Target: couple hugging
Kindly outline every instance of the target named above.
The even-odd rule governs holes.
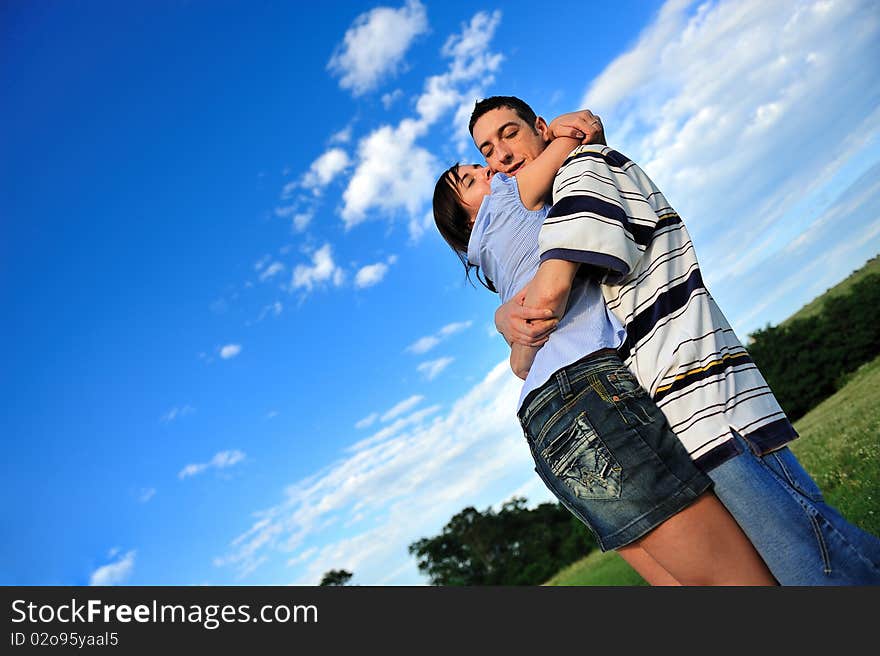
[[[475,103],[469,130],[487,165],[454,165],[440,176],[433,197],[435,225],[466,268],[502,298],[494,322],[511,347],[510,367],[524,381],[517,412],[539,476],[557,499],[590,528],[602,550],[616,550],[649,584],[666,585],[880,585],[880,540],[848,522],[823,499],[820,491],[786,445],[798,435],[702,281],[694,249],[684,223],[644,171],[627,157],[606,146],[602,121],[588,110],[563,115],[548,123],[517,97],[495,96]]]

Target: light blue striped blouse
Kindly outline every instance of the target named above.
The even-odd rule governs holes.
[[[476,218],[468,246],[469,262],[480,267],[484,275],[492,281],[499,293],[503,302],[507,301],[533,278],[539,266],[538,235],[550,206],[532,212],[522,205],[515,177],[497,173],[491,181],[492,193],[485,197]],[[539,351],[523,386],[517,408],[521,405],[527,394],[545,383],[559,369],[603,348],[618,348],[625,338],[625,330],[615,316],[608,311],[598,283],[594,279],[578,276],[573,284],[566,313],[546,343]]]

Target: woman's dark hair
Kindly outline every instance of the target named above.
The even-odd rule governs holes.
[[[450,246],[465,268],[466,277],[470,280],[470,271],[474,270],[477,278],[480,283],[492,292],[497,292],[491,280],[482,276],[479,267],[470,263],[467,256],[468,244],[471,233],[470,218],[462,203],[456,186],[461,180],[458,173],[459,163],[457,162],[440,176],[436,184],[433,197],[433,213],[436,225],[441,235]]]

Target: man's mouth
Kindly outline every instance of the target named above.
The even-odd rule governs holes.
[[[520,161],[512,167],[506,171],[506,174],[510,176],[515,176],[518,171],[522,168],[524,162]]]

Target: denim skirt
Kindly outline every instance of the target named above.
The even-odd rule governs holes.
[[[617,549],[638,539],[697,499],[699,495],[712,487],[712,480],[697,467],[659,409],[615,352],[607,350],[586,357],[557,371],[545,384],[529,393],[517,413],[536,465],[536,472],[560,502],[592,531],[602,551]]]

